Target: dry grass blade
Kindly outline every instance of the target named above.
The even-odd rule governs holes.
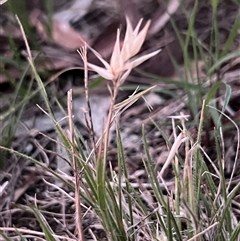
[[[1,0],[0,2],[0,6],[1,5],[7,2],[9,0]]]
[[[171,15],[175,13],[179,7],[180,3],[179,1],[175,0],[171,0],[168,4],[168,6],[166,12],[159,18],[155,21],[152,23],[154,23],[151,27],[149,31],[149,35],[152,36],[160,31],[168,21],[170,19]]]
[[[38,238],[38,236],[44,236],[46,235],[42,232],[35,231],[31,230],[27,230],[23,228],[21,229],[22,228],[18,228],[18,232],[23,233],[30,234],[35,236],[35,238]],[[53,236],[57,239],[65,240],[70,241],[77,241],[74,239],[65,237],[53,234]],[[7,231],[11,231],[15,232],[16,230],[17,229],[8,227],[4,228],[0,227],[0,230],[4,232]]]
[[[167,167],[169,166],[177,152],[179,147],[180,147],[180,145],[186,141],[187,137],[183,137],[183,133],[180,133],[177,137],[170,151],[167,159],[159,174],[158,175],[159,178],[162,179],[163,174]]]

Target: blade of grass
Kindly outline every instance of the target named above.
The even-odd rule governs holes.
[[[118,156],[119,170],[119,175],[122,175],[122,170],[126,181],[126,189],[129,213],[129,218],[130,218],[129,222],[129,226],[132,227],[134,223],[133,222],[133,215],[132,202],[131,195],[130,197],[131,191],[130,186],[128,180],[128,172],[125,159],[124,150],[122,142],[121,135],[119,128],[120,127],[116,124],[117,143]],[[130,238],[131,236],[130,240],[134,241],[134,236],[132,237],[133,232],[134,234],[134,229],[132,228],[131,227],[128,231]],[[119,186],[121,183],[121,179],[119,176]],[[120,185],[119,188],[120,189],[121,189]]]
[[[220,54],[220,59],[224,57],[229,51],[230,48],[236,37],[239,33],[238,30],[239,32],[240,24],[240,14],[238,14],[233,25],[230,33],[226,41],[222,51]]]
[[[0,234],[4,239],[4,241],[12,241],[12,239],[7,236],[4,232],[0,230]]]
[[[240,56],[240,49],[239,49],[235,50],[235,51],[225,55],[219,59],[213,64],[209,70],[208,69],[207,75],[211,75],[213,73],[223,64],[230,61],[231,60]]]
[[[240,224],[239,222],[236,228],[235,228],[231,235],[229,239],[229,241],[235,241],[239,239],[240,235]]]
[[[219,135],[219,130],[215,129],[214,133],[216,149],[217,154],[218,166],[220,174],[219,179],[220,177],[221,192],[224,202],[225,203],[226,203],[228,198],[227,196],[227,194],[228,196],[226,183],[223,164],[223,158],[221,155],[221,150],[220,143],[221,143],[219,139],[220,133]],[[232,231],[232,227],[231,214],[229,209],[227,209],[225,217],[226,219],[226,223],[228,232],[231,233]]]
[[[167,205],[166,209],[167,215],[167,236],[169,241],[172,241],[173,239],[173,232],[171,222],[171,212],[170,208],[169,199],[167,199]]]
[[[62,182],[66,184],[70,189],[74,190],[74,186],[67,181],[63,178],[60,175],[50,168],[49,168],[42,163],[33,158],[29,156],[12,149],[1,146],[0,145],[0,150],[4,150],[9,152],[11,154],[15,154],[20,157],[24,158],[41,167],[48,172],[52,174],[56,177]]]
[[[47,222],[38,209],[33,207],[32,210],[40,225],[45,235],[46,240],[49,241],[60,241],[59,239],[53,236],[53,231]]]

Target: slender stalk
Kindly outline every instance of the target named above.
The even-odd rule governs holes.
[[[111,102],[109,110],[107,122],[105,135],[104,142],[104,151],[103,156],[104,164],[106,164],[107,156],[108,145],[109,141],[109,137],[110,131],[112,120],[113,115],[114,107],[115,102],[118,91],[118,89],[116,88],[114,88],[113,93],[111,97]]]
[[[85,94],[87,106],[87,110],[88,118],[86,116],[86,124],[90,134],[92,146],[94,149],[95,160],[96,160],[97,154],[96,142],[95,139],[93,122],[92,115],[91,106],[89,96],[88,77],[88,72],[87,51],[87,47],[86,42],[84,46],[80,51],[78,51],[83,61],[84,67],[84,82]]]
[[[97,177],[98,191],[97,189],[98,195],[98,199],[100,211],[100,214],[104,220],[105,221],[103,221],[107,228],[106,229],[108,230],[107,235],[108,236],[110,240],[112,240],[111,236],[112,234],[110,230],[112,229],[111,224],[108,218],[109,218],[107,208],[106,197],[107,199],[106,187],[105,183],[106,177],[106,172],[107,154],[109,142],[110,129],[111,127],[112,119],[114,110],[114,106],[118,90],[117,86],[113,86],[113,93],[110,89],[111,97],[111,101],[108,115],[106,127],[102,137],[103,139],[103,157],[99,152],[97,163]]]
[[[84,241],[84,238],[82,226],[81,207],[81,203],[79,191],[80,189],[80,179],[78,174],[78,170],[76,156],[76,150],[74,146],[74,128],[72,116],[73,116],[72,105],[72,90],[71,88],[68,92],[68,109],[69,125],[70,135],[71,147],[71,151],[72,157],[73,167],[75,178],[75,196],[76,214],[75,212],[76,220],[76,227],[78,235],[80,241]]]
[[[179,177],[180,170],[179,169],[179,161],[177,156],[176,155],[174,159],[175,173],[175,208],[176,216],[180,216],[180,195],[181,189]],[[174,118],[172,118],[172,122],[174,138],[176,141],[177,135],[176,131],[176,127],[175,123]],[[179,230],[181,230],[181,222],[180,218],[176,218],[176,220]]]

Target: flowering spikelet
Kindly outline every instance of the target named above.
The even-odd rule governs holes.
[[[94,71],[104,78],[108,80],[112,80],[115,85],[116,82],[119,86],[123,83],[130,73],[132,69],[139,65],[148,59],[159,53],[162,50],[158,50],[142,56],[140,57],[134,57],[140,50],[142,46],[146,36],[148,29],[150,25],[150,21],[147,22],[143,29],[139,31],[142,21],[142,19],[140,20],[135,29],[134,30],[129,20],[130,19],[126,18],[127,26],[122,48],[120,46],[120,29],[117,30],[117,35],[111,58],[109,63],[102,58],[99,53],[94,50],[90,48],[99,60],[103,63],[104,67],[102,67],[89,63],[88,62],[88,66]]]

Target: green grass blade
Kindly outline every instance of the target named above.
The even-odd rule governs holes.
[[[240,14],[238,14],[230,33],[227,40],[226,41],[223,49],[221,53],[220,54],[220,58],[222,58],[228,53],[231,46],[235,39],[239,33],[238,32],[240,28]]]
[[[233,222],[228,223],[229,219],[228,221],[229,217],[231,219],[230,215],[230,211],[231,203],[234,197],[236,196],[237,192],[239,192],[240,188],[240,183],[238,183],[227,197],[226,203],[224,203],[223,210],[221,216],[220,224],[219,225],[219,229],[223,229],[224,222],[226,222],[226,225],[228,226]],[[229,226],[227,231],[230,233],[232,233],[232,225],[230,228]]]
[[[225,55],[218,60],[216,62],[208,71],[207,75],[210,75],[220,68],[221,65],[225,63],[230,61],[231,60],[235,58],[240,57],[240,49],[238,49],[235,51]]]
[[[12,241],[12,239],[7,236],[4,232],[0,230],[0,235],[5,239],[2,241]]]
[[[40,225],[47,241],[60,241],[59,239],[55,239],[53,235],[53,232],[50,227],[47,223],[45,219],[43,217],[39,210],[36,208],[32,208],[32,210]]]
[[[129,215],[129,226],[131,226],[132,227],[134,223],[133,220],[133,206],[132,199],[130,195],[131,193],[131,189],[128,180],[128,171],[127,169],[125,157],[124,150],[122,142],[120,130],[118,125],[116,125],[117,143],[118,157],[119,167],[119,175],[122,175],[122,173],[120,170],[122,170],[126,181],[126,187],[127,199]],[[134,230],[135,229],[131,228],[128,233],[129,233],[129,237],[130,235],[131,237],[134,232]],[[121,184],[121,178],[119,178],[119,184],[120,186]],[[121,187],[119,186],[119,190]],[[131,240],[133,240],[132,238]]]
[[[171,212],[170,206],[169,204],[169,200],[167,200],[167,205],[166,209],[167,215],[167,233],[168,241],[172,241],[173,239],[173,234],[172,223],[171,219],[172,221]]]
[[[237,226],[232,233],[229,239],[229,241],[237,241],[235,240],[239,241],[240,233],[240,221]]]

